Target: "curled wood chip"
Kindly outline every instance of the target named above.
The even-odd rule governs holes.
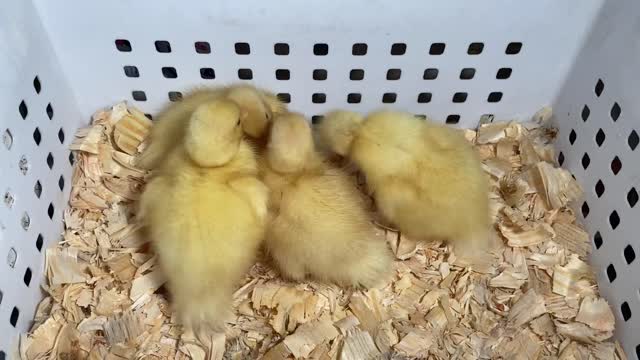
[[[538,191],[544,198],[549,209],[558,209],[579,198],[582,196],[582,190],[567,170],[560,168],[556,168],[552,165],[546,162],[540,162],[530,170],[530,175]]]
[[[603,331],[613,331],[615,319],[610,307],[606,300],[602,298],[597,298],[594,296],[588,296],[583,299],[578,313],[576,317],[576,321],[589,325],[592,329]]]
[[[567,323],[555,322],[556,327],[559,334],[566,336],[574,340],[582,342],[591,344],[603,341],[610,338],[614,333],[611,331],[600,331],[592,328],[584,324],[575,322]]]
[[[564,266],[556,266],[554,270],[553,283],[553,292],[560,295],[566,296],[578,294],[583,295],[589,295],[594,294],[594,291],[592,283],[593,279],[593,275],[588,265],[580,259],[576,254],[572,254],[569,259],[568,263]]]

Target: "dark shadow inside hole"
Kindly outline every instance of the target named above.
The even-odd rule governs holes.
[[[581,208],[581,212],[584,218],[588,218],[587,217],[590,211],[590,209],[587,202],[586,201],[582,204]]]
[[[364,70],[360,69],[352,69],[349,76],[350,80],[359,81],[359,80],[363,80],[364,76]]]
[[[503,94],[502,92],[491,92],[488,97],[487,100],[489,103],[496,103],[502,100]]]
[[[33,81],[34,90],[35,90],[37,94],[39,94],[41,90],[41,83],[38,77],[39,76],[36,76]]]
[[[473,68],[465,68],[461,70],[460,75],[460,79],[465,80],[473,79],[475,75],[476,70]]]
[[[365,43],[354,43],[352,47],[352,55],[357,56],[362,56],[366,55],[368,49],[368,45]]]
[[[326,80],[327,78],[327,71],[323,69],[316,69],[313,71],[312,78],[315,80],[320,80],[318,81]]]
[[[505,53],[509,55],[513,55],[517,54],[521,51],[522,47],[522,43],[520,42],[512,42],[510,43],[509,43],[505,51]]]
[[[626,264],[630,264],[635,260],[636,256],[635,252],[632,246],[631,245],[627,245],[624,250],[623,253],[625,260],[628,263]]]
[[[34,141],[35,142],[38,147],[41,141],[41,134],[39,130],[40,129],[36,127],[36,128],[33,133],[33,137]]]
[[[596,249],[600,249],[603,244],[603,239],[599,231],[597,231],[594,236],[594,244],[596,248]]]
[[[614,210],[610,215],[609,218],[609,222],[613,230],[614,230],[619,226],[620,222],[620,218],[617,212],[617,211]]]
[[[599,129],[597,133],[595,139],[596,143],[600,148],[604,142],[606,138],[606,136],[603,130],[601,129]]]
[[[162,73],[165,78],[173,79],[178,77],[177,70],[173,67],[162,67]]]
[[[234,44],[234,46],[236,54],[241,55],[249,55],[250,53],[250,46],[248,43],[244,42],[239,42]]]
[[[156,50],[160,53],[170,53],[171,51],[171,47],[169,42],[167,41],[155,41],[155,46]]]
[[[38,234],[36,241],[36,248],[40,253],[41,251],[43,246],[43,242],[44,240],[42,234]]]
[[[622,163],[618,156],[615,156],[611,163],[611,171],[612,171],[614,175],[616,175],[620,172],[622,167]]]
[[[201,68],[200,71],[201,78],[204,79],[210,80],[211,79],[215,79],[215,70],[212,68]]]
[[[139,71],[137,67],[132,65],[128,65],[123,67],[124,71],[126,77],[137,78],[140,76]]]
[[[500,68],[497,73],[496,75],[496,79],[507,79],[511,76],[512,72],[512,69],[510,68]]]
[[[328,50],[329,50],[328,44],[324,43],[316,43],[318,44],[314,44],[313,51],[314,55],[319,56],[324,56],[328,54]]]
[[[46,108],[46,112],[49,119],[52,120],[54,113],[51,103],[49,103]]]
[[[326,101],[326,94],[322,93],[314,93],[312,96],[312,102],[315,103],[325,103]]]
[[[606,273],[609,281],[611,284],[617,278],[617,274],[614,266],[612,265],[614,264],[609,264],[606,269]]]
[[[431,44],[429,52],[430,55],[441,55],[444,53],[446,45],[444,44],[446,43],[434,43],[432,44]]]
[[[637,204],[639,199],[639,195],[635,187],[632,187],[627,194],[627,200],[630,207],[633,208]]]
[[[10,323],[14,328],[15,326],[16,328],[19,317],[20,312],[18,308],[14,306],[11,313],[10,318]]]
[[[454,94],[452,100],[453,103],[464,103],[467,99],[468,94],[465,92],[458,92]]]
[[[61,175],[59,178],[58,183],[60,191],[63,191],[64,190],[65,182],[64,177]]]
[[[582,159],[581,158],[581,163],[582,165],[585,170],[589,167],[590,163],[590,158],[588,154],[586,153],[584,153]]]
[[[196,53],[201,54],[207,54],[211,53],[211,48],[209,43],[204,41],[199,41],[194,43],[194,46]]]
[[[563,152],[560,152],[558,156],[558,163],[561,167],[562,166],[565,160],[565,156],[564,156]]]
[[[136,101],[146,101],[147,99],[146,94],[144,91],[136,90],[134,91],[132,91],[132,98]]]
[[[596,95],[597,96],[599,97],[602,93],[604,88],[604,84],[602,80],[600,79],[598,79],[597,83],[594,90]]]
[[[391,50],[391,55],[397,56],[406,54],[405,53],[407,47],[405,43],[396,43],[392,45]]]
[[[32,272],[30,268],[27,268],[25,271],[23,278],[23,281],[26,286],[29,287],[32,277]]]
[[[50,169],[52,169],[54,164],[54,158],[52,154],[53,153],[48,153],[48,155],[46,159],[47,164]]]
[[[569,136],[569,141],[572,146],[575,142],[577,137],[577,135],[574,129],[572,129]]]
[[[595,186],[595,191],[598,198],[600,198],[603,194],[605,191],[605,187],[602,181],[603,180],[598,180],[598,181]]]
[[[47,210],[48,217],[51,219],[53,218],[55,211],[55,209],[52,203],[50,203]]]
[[[467,54],[472,55],[478,55],[482,53],[484,46],[485,45],[481,42],[474,42],[469,45],[467,52]]]
[[[290,103],[291,101],[291,95],[288,93],[278,93],[277,96],[279,100],[285,103]]]
[[[632,316],[632,313],[628,303],[626,301],[622,303],[620,308],[623,319],[625,322],[629,320]]]
[[[282,56],[289,55],[290,51],[289,44],[285,43],[277,43],[275,44],[274,45],[274,53],[277,55]]]
[[[277,69],[275,72],[276,79],[279,80],[289,80],[290,78],[290,71],[287,69]]]
[[[130,52],[132,51],[132,47],[130,42],[128,40],[124,39],[119,39],[115,40],[116,49],[122,52]]]
[[[238,75],[239,79],[244,80],[250,80],[253,78],[252,69],[242,68],[238,70]]]
[[[21,116],[23,120],[26,119],[26,118],[28,114],[28,109],[26,104],[24,100],[22,100],[19,105],[19,107],[18,109]]]
[[[171,102],[174,102],[182,100],[183,96],[183,95],[181,92],[177,91],[172,91],[168,92],[168,97]]]
[[[621,112],[621,109],[618,103],[616,101],[613,106],[611,110],[610,115],[612,119],[614,122],[617,121],[620,116]]]
[[[382,103],[395,103],[397,98],[397,94],[395,93],[384,93],[382,99]]]
[[[632,130],[628,138],[628,144],[631,150],[634,151],[637,147],[640,141],[640,137],[636,131],[634,130]]]
[[[389,80],[396,80],[400,79],[401,75],[401,69],[400,69],[394,68],[396,69],[389,69],[387,72],[386,79]]]
[[[455,124],[459,123],[460,119],[460,115],[454,114],[450,114],[452,115],[447,116],[446,120],[446,124]]]
[[[349,93],[347,97],[347,102],[350,103],[360,103],[361,101],[361,94],[359,93]]]
[[[426,80],[433,80],[437,78],[439,71],[438,69],[434,68],[429,68],[424,70],[423,79]]]
[[[428,92],[423,92],[418,95],[417,102],[420,103],[428,103],[431,101],[432,97],[432,93]]]
[[[42,186],[38,179],[34,186],[34,193],[38,199],[39,198],[40,198],[42,191]]]

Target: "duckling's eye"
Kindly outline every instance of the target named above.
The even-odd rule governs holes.
[[[272,115],[268,112],[265,112],[265,116],[266,120],[270,120],[271,116]]]

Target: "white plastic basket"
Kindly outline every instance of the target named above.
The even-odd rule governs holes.
[[[617,320],[617,335],[631,359],[640,357],[640,258],[640,205],[636,204],[640,187],[640,111],[638,69],[640,62],[640,2],[633,0],[541,0],[531,1],[415,0],[399,2],[325,0],[321,1],[179,1],[117,0],[90,2],[33,0],[5,2],[0,11],[0,127],[4,142],[0,147],[0,187],[5,199],[0,208],[0,360],[7,356],[19,333],[28,329],[41,294],[39,287],[43,274],[43,248],[58,241],[70,185],[71,159],[68,147],[76,128],[87,123],[93,111],[125,98],[151,115],[165,101],[192,85],[249,81],[290,96],[290,107],[313,117],[335,107],[366,111],[385,106],[404,109],[465,127],[474,127],[481,115],[491,113],[498,119],[527,119],[542,105],[552,105],[560,132],[558,144],[559,161],[572,171],[586,190],[586,201],[577,212],[583,216],[594,242],[593,263],[598,272],[600,288],[613,307]]]

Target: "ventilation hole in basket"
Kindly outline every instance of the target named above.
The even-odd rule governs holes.
[[[428,92],[423,92],[418,95],[417,102],[420,103],[428,103],[431,101],[432,97],[432,93]]]
[[[211,47],[209,43],[204,41],[199,41],[194,43],[194,46],[196,53],[201,54],[207,54],[211,53]]]
[[[28,109],[26,104],[24,100],[22,100],[20,104],[18,109],[21,116],[23,120],[26,119],[26,118],[28,114]]]
[[[596,248],[596,249],[600,249],[600,248],[603,244],[603,239],[599,231],[597,231],[594,236],[594,244]]]
[[[361,94],[359,93],[349,93],[347,97],[347,102],[350,103],[360,103],[361,101]]]
[[[29,162],[25,155],[22,155],[18,163],[20,172],[24,175],[25,175],[28,173],[30,166]]]
[[[215,72],[213,68],[201,68],[200,71],[200,75],[202,79],[208,79],[206,80],[215,79]]]
[[[640,359],[640,344],[638,344],[635,349],[636,351],[636,355],[637,359]]]
[[[275,72],[275,76],[277,80],[289,80],[290,78],[290,71],[287,69],[277,69]]]
[[[315,103],[325,103],[326,101],[326,94],[322,93],[314,93],[312,96],[312,102]]]
[[[507,79],[510,77],[512,73],[512,69],[510,68],[500,68],[497,73],[496,75],[496,79]]]
[[[64,190],[65,182],[64,178],[62,175],[59,177],[58,184],[60,191],[62,191]]]
[[[617,212],[617,211],[614,210],[610,215],[609,218],[609,222],[613,230],[614,230],[619,226],[620,222],[620,218]]]
[[[11,247],[8,252],[7,257],[7,264],[10,268],[14,268],[17,260],[17,254],[16,250],[12,247]]]
[[[143,114],[150,120],[153,120],[153,116],[151,114],[147,113]]]
[[[429,52],[430,55],[441,55],[444,53],[446,45],[444,44],[446,43],[434,43],[432,44],[431,44]]]
[[[634,250],[632,246],[631,245],[627,245],[624,250],[623,253],[625,260],[628,263],[626,264],[630,264],[636,259],[636,255]]]
[[[421,120],[426,120],[426,115],[424,114],[416,114],[415,117]]]
[[[147,100],[146,93],[143,91],[135,90],[137,91],[132,91],[132,98],[136,101],[145,101]]]
[[[0,350],[0,360],[6,360],[6,354],[5,352]],[[0,294],[1,296],[1,292]]]
[[[423,79],[426,80],[433,80],[437,78],[439,71],[438,69],[434,68],[429,68],[424,70]]]
[[[162,73],[165,78],[173,79],[178,77],[177,70],[173,67],[162,67]]]
[[[328,44],[324,43],[317,43],[319,44],[314,44],[313,51],[314,55],[320,56],[324,56],[328,54],[329,49]]]
[[[616,101],[613,106],[610,112],[610,115],[612,119],[614,122],[617,121],[621,113],[621,109],[618,103]]]
[[[447,116],[446,120],[446,124],[458,124],[460,120],[460,115],[454,114]]]
[[[291,95],[288,93],[278,93],[277,96],[278,99],[284,103],[288,103],[287,104],[291,102]]]
[[[177,91],[172,91],[168,92],[168,97],[171,102],[181,101],[183,96],[181,92]]]
[[[171,46],[169,42],[167,41],[155,41],[155,46],[156,50],[160,53],[171,53]]]
[[[517,54],[521,51],[522,45],[522,43],[520,42],[510,42],[506,48],[505,53],[509,55],[513,55]]]
[[[618,156],[615,156],[611,163],[611,170],[615,176],[616,175],[620,172],[620,171],[622,167],[622,163]]]
[[[318,81],[326,80],[327,78],[327,71],[323,69],[315,69],[312,76],[314,80],[320,80]]]
[[[586,170],[589,166],[591,161],[589,155],[586,153],[584,153],[582,158],[581,161],[584,170]]]
[[[588,106],[586,105],[585,104],[581,113],[581,117],[584,122],[586,122],[590,114],[590,110]]]
[[[26,286],[29,287],[32,277],[32,273],[31,269],[27,267],[27,269],[26,269],[23,277],[23,281]]]
[[[132,47],[130,42],[128,40],[123,39],[119,39],[115,40],[116,49],[122,52],[130,52],[132,51]]]
[[[387,71],[386,78],[388,80],[396,80],[400,79],[401,75],[401,69],[397,69],[390,69]]]
[[[244,42],[239,42],[234,44],[234,46],[236,54],[241,55],[249,55],[250,53],[250,46],[248,43]]]
[[[598,181],[595,186],[595,191],[598,198],[600,198],[603,194],[605,191],[605,187],[602,181],[603,180],[598,180]]]
[[[620,308],[622,316],[625,322],[629,320],[632,316],[631,310],[627,302],[626,301],[622,303]]]
[[[140,74],[138,69],[136,66],[128,65],[123,67],[124,72],[126,77],[137,78],[141,75]]]
[[[600,148],[604,142],[606,138],[606,136],[603,130],[601,129],[599,129],[597,133],[595,139],[596,143]]]
[[[634,151],[638,145],[640,141],[640,138],[635,130],[634,131],[633,129],[628,138],[628,144],[631,150]]]
[[[627,200],[630,207],[632,208],[637,204],[639,199],[639,195],[635,188],[636,187],[632,187],[630,191],[628,192],[627,196]]]
[[[12,148],[13,141],[13,137],[11,132],[9,129],[5,129],[5,131],[3,134],[3,143],[6,149],[9,150]]]
[[[312,116],[312,124],[317,124],[321,122],[323,120],[324,116],[320,115],[316,115]]]
[[[290,51],[289,45],[286,43],[275,43],[274,46],[274,54],[281,56],[289,55]]]
[[[582,204],[581,208],[581,212],[584,218],[588,218],[587,217],[590,211],[590,209],[587,202],[586,201]]]
[[[7,207],[10,208],[12,207],[15,201],[15,199],[11,192],[7,190],[4,195],[4,202]]]
[[[21,226],[25,231],[29,229],[30,225],[30,217],[28,213],[26,212],[24,212],[20,220]]]
[[[38,147],[42,139],[41,136],[41,132],[40,134],[39,128],[36,127],[36,128],[33,133],[33,137],[34,141],[35,142]]]
[[[54,113],[51,103],[49,103],[46,108],[46,112],[49,119],[52,120]]]
[[[454,94],[452,100],[453,103],[464,103],[467,99],[468,94],[465,92],[458,92]]]
[[[368,45],[365,43],[354,43],[352,47],[352,55],[357,56],[362,56],[366,55],[368,49]]]
[[[467,54],[472,55],[478,55],[482,53],[484,46],[484,44],[480,42],[474,42],[469,45],[467,52]]]
[[[242,68],[238,70],[238,75],[239,79],[244,80],[251,80],[253,77],[252,69]]]
[[[558,163],[561,167],[562,166],[565,160],[565,156],[564,155],[561,151],[558,156]]]
[[[397,98],[397,94],[395,93],[384,93],[382,99],[382,103],[395,103]]]
[[[63,144],[65,139],[65,134],[63,128],[60,128],[58,132],[58,138],[61,144]]]
[[[406,53],[406,49],[407,47],[405,43],[394,43],[391,48],[391,55],[397,56],[399,55],[403,55]]]
[[[617,278],[617,274],[614,266],[612,265],[614,264],[609,264],[606,269],[606,273],[609,281],[611,284]]]
[[[476,70],[473,68],[465,68],[461,70],[460,75],[459,74],[460,79],[465,80],[473,79],[475,75]]]
[[[350,80],[359,81],[359,80],[363,80],[364,76],[364,70],[360,69],[352,69],[349,76]]]
[[[73,166],[75,162],[75,157],[73,153],[73,152],[70,151],[69,153],[68,160],[71,166]]]
[[[36,249],[40,252],[42,249],[44,239],[43,238],[42,234],[38,234],[38,236],[36,240]]]
[[[10,324],[14,327],[16,327],[19,317],[19,314],[20,312],[18,308],[14,306],[11,313],[10,318]]]
[[[501,101],[503,94],[502,92],[491,92],[488,97],[487,100],[489,103],[496,103],[500,101]]]
[[[37,94],[39,94],[41,90],[41,83],[38,77],[39,76],[36,76],[33,81],[33,85],[34,89],[35,90]]]
[[[52,154],[53,153],[48,153],[46,160],[47,164],[50,169],[52,169],[54,164],[54,158]]]
[[[0,306],[2,304],[3,294],[1,290],[0,291]]]
[[[52,203],[50,203],[47,210],[47,213],[50,219],[54,219],[53,218],[55,212],[55,209]]]
[[[576,132],[572,129],[569,136],[569,141],[572,146],[575,143],[577,136]]]
[[[596,96],[600,97],[600,96],[602,93],[604,88],[604,84],[602,80],[600,79],[598,79],[598,80],[595,87],[594,91],[595,91]]]
[[[34,193],[38,199],[39,198],[40,198],[42,191],[42,186],[38,179],[34,186]]]

